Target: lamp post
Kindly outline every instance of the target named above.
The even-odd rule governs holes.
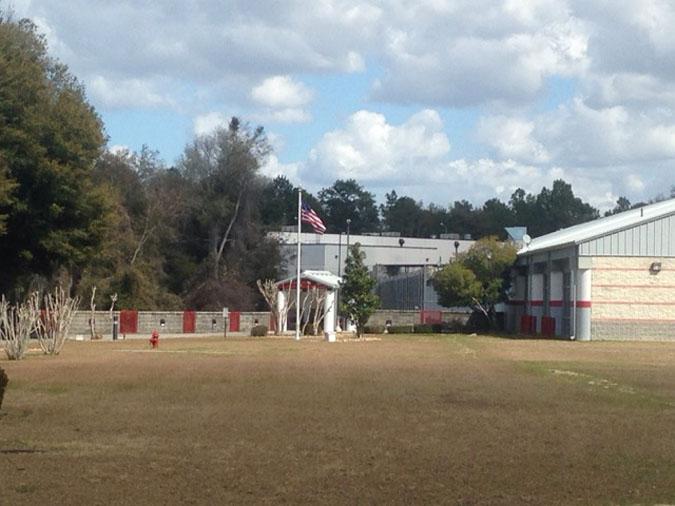
[[[347,227],[347,248],[346,259],[348,259],[350,254],[349,250],[350,242],[350,227],[351,219],[347,217],[346,221]],[[345,322],[344,328],[346,329],[348,325],[347,322],[348,318],[346,315],[344,318],[344,324]],[[338,309],[339,311],[339,307],[338,305]]]
[[[335,328],[342,327],[339,325],[340,301],[341,289],[342,288],[338,287],[336,295],[336,300],[335,323]],[[342,232],[339,233],[339,238],[338,253],[337,257],[338,261],[338,277],[341,278],[341,250]]]
[[[346,219],[347,229],[347,259],[349,256],[350,236],[350,227],[351,219],[349,218]]]

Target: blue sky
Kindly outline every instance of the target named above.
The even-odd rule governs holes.
[[[261,170],[270,176],[281,174],[314,192],[338,179],[354,177],[380,199],[390,190],[442,206],[463,198],[477,205],[494,196],[506,201],[517,186],[536,193],[560,177],[571,183],[576,193],[603,210],[623,195],[636,202],[667,192],[675,182],[675,5],[667,0],[415,0],[363,1],[355,0],[287,1],[195,0],[189,1],[13,0],[15,16],[32,18],[48,41],[51,54],[67,64],[86,87],[89,99],[103,118],[113,148],[139,149],[144,144],[157,151],[169,165],[174,164],[188,142],[226,123],[232,115],[265,128],[275,150]]]

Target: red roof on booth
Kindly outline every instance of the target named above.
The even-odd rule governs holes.
[[[301,289],[305,289],[315,287],[333,289],[339,288],[339,287],[343,279],[328,271],[302,271],[300,278],[300,283]],[[292,288],[296,288],[297,284],[296,276],[276,282],[277,286],[284,289]]]

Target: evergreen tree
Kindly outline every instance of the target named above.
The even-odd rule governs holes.
[[[90,177],[94,161],[100,154],[105,141],[102,124],[92,106],[87,103],[83,87],[64,65],[49,57],[44,36],[38,33],[35,25],[27,20],[15,21],[0,12],[0,216],[5,215],[5,235],[0,243],[0,260],[3,264],[0,292],[20,287],[32,273],[49,277],[65,267],[73,277],[93,257],[100,242],[106,214],[104,194],[93,185]]]
[[[369,318],[379,306],[379,298],[372,292],[376,284],[376,280],[370,274],[364,262],[366,254],[360,250],[360,243],[356,242],[350,249],[345,268],[343,279],[341,299],[341,312],[356,322],[358,338],[363,335],[364,328]]]
[[[371,232],[379,230],[379,217],[374,195],[366,190],[352,178],[347,180],[336,180],[331,187],[322,189],[318,194],[319,199],[325,212],[325,223],[331,233],[347,232],[347,227],[346,219],[350,219],[350,232],[355,235],[364,232]]]

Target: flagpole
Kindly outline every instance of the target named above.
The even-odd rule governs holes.
[[[300,300],[301,278],[300,280],[301,272],[300,273],[301,265],[301,220],[302,192],[301,188],[298,188],[298,200],[297,223],[297,260],[296,283],[296,312],[295,339],[300,340]]]

